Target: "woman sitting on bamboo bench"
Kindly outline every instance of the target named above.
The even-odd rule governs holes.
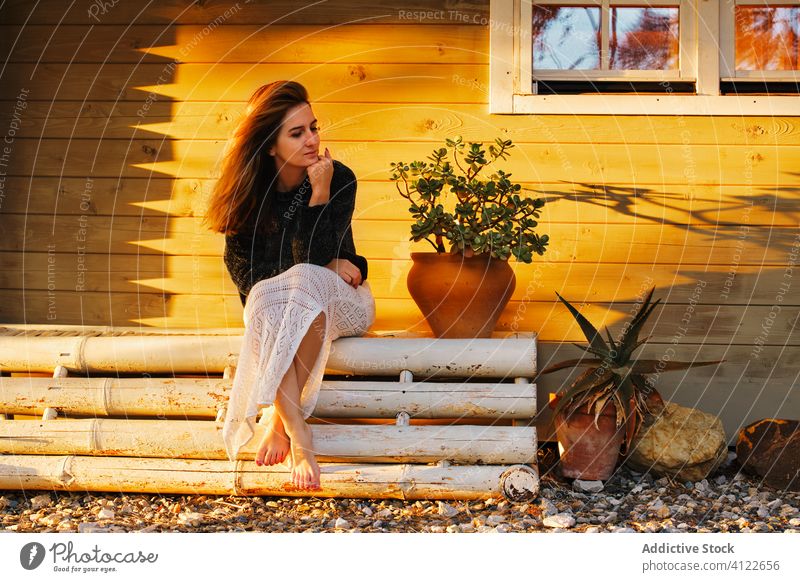
[[[265,434],[256,454],[256,465],[291,462],[291,482],[300,489],[321,489],[319,467],[314,456],[312,433],[305,420],[314,410],[332,341],[338,337],[363,335],[375,320],[375,302],[367,279],[367,260],[356,253],[350,223],[355,204],[356,178],[348,167],[332,157],[327,148],[320,156],[318,127],[304,87],[293,81],[279,81],[260,87],[250,98],[245,116],[228,144],[206,219],[211,229],[226,235],[224,261],[238,289],[243,306],[245,331],[222,435],[229,459],[235,462],[239,449],[253,437],[257,412],[264,407]]]

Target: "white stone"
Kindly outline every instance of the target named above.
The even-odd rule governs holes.
[[[115,516],[115,512],[106,508],[102,508],[97,514],[98,519],[113,519]]]
[[[350,528],[350,525],[348,521],[340,517],[336,519],[334,526],[335,528],[348,529]]]
[[[544,518],[543,523],[544,527],[559,528],[570,528],[574,526],[576,522],[575,518],[573,516],[566,513],[560,513],[555,515],[551,515]]]
[[[448,518],[453,517],[460,512],[454,507],[444,502],[439,501],[438,506],[438,514]]]
[[[86,522],[78,524],[78,533],[98,533],[110,531],[109,530],[108,526],[104,526],[96,522]]]
[[[487,517],[486,522],[489,525],[496,525],[505,521],[506,518],[502,515],[498,514],[492,514]]]
[[[52,500],[49,494],[41,494],[34,497],[30,500],[31,504],[31,508],[35,511],[47,506],[52,502]]]
[[[589,481],[577,479],[573,483],[573,489],[584,492],[589,493],[597,493],[603,491],[604,487],[603,482],[599,480]]]
[[[199,523],[203,521],[204,517],[201,513],[195,512],[185,512],[178,515],[178,521],[183,524],[190,526],[198,525]]]
[[[556,506],[546,498],[542,498],[539,504],[542,512],[544,516],[553,515],[558,514],[558,510]]]

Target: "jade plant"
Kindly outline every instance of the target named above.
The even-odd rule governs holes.
[[[645,375],[665,371],[679,370],[721,363],[726,360],[695,362],[664,361],[634,358],[633,353],[652,336],[638,340],[640,331],[660,299],[650,304],[655,287],[652,287],[630,322],[626,323],[616,343],[606,326],[607,343],[593,325],[576,309],[556,292],[559,300],[565,304],[579,325],[590,346],[574,345],[598,357],[566,360],[545,368],[536,376],[567,368],[582,366],[589,366],[559,397],[553,415],[562,413],[566,419],[588,403],[589,414],[594,414],[595,428],[604,405],[610,400],[616,407],[616,427],[626,426],[623,453],[627,455],[631,443],[641,427],[646,414],[658,414],[664,407],[663,399]]]
[[[512,255],[521,262],[531,263],[533,253],[544,254],[548,241],[548,234],[539,235],[534,231],[544,200],[520,195],[521,185],[510,181],[511,174],[500,170],[485,177],[486,168],[500,159],[505,160],[514,146],[511,141],[498,138],[488,148],[488,156],[481,143],[470,142],[467,146],[460,137],[445,140],[446,148],[435,149],[428,162],[422,161],[391,163],[392,172],[391,177],[401,195],[410,202],[409,210],[416,222],[411,226],[411,241],[427,240],[440,253],[446,253],[445,238],[450,244],[449,253],[462,252],[467,256],[489,253],[491,257],[506,260]],[[449,193],[455,195],[450,204],[443,204]]]

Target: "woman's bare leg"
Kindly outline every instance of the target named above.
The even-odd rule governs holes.
[[[287,373],[287,381],[283,382],[279,388],[275,403],[277,413],[280,417],[290,440],[290,451],[292,455],[292,481],[298,488],[320,489],[319,469],[313,450],[312,433],[303,416],[300,404],[302,391],[310,375],[311,370],[321,350],[325,326],[325,316],[324,311],[315,319],[301,342]]]

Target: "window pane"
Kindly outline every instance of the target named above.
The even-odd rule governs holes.
[[[679,62],[679,7],[661,7],[657,8],[621,6],[612,6],[609,30],[609,69],[626,70],[658,70],[677,69]]]
[[[534,5],[532,7],[532,65],[534,70],[552,69],[563,70],[600,69],[600,8],[596,6],[578,6],[562,7],[550,5]]]
[[[800,7],[780,7],[737,5],[735,12],[735,50],[736,70],[798,70],[798,65],[800,50]]]

